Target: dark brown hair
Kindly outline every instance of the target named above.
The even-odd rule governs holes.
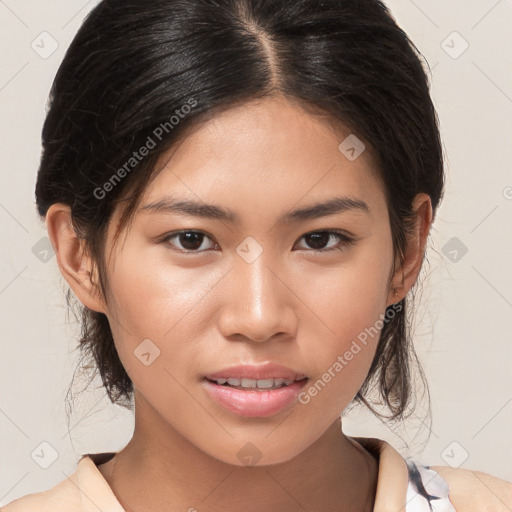
[[[421,55],[380,0],[103,0],[90,12],[72,42],[53,82],[42,137],[43,151],[35,189],[38,212],[43,218],[51,204],[59,202],[70,205],[73,225],[98,266],[99,283],[106,298],[108,287],[105,277],[104,248],[106,228],[116,205],[126,205],[116,234],[129,224],[146,188],[159,171],[157,163],[163,154],[201,123],[234,106],[258,98],[280,95],[349,128],[377,158],[379,176],[385,189],[395,255],[401,261],[407,237],[413,225],[412,202],[418,192],[430,195],[434,215],[442,196],[444,182],[442,149],[437,120]],[[355,398],[380,416],[367,399],[367,394],[376,390],[390,413],[388,420],[401,419],[415,396],[411,384],[411,368],[414,363],[425,381],[411,341],[405,299],[400,310],[384,325],[370,372]],[[90,359],[98,370],[111,402],[131,408],[134,388],[118,356],[107,317],[80,304],[82,333],[79,344],[83,360]],[[148,149],[143,158],[133,156],[142,146]]]

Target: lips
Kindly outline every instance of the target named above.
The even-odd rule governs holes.
[[[208,397],[226,410],[236,415],[246,417],[268,417],[278,413],[292,406],[301,390],[306,384],[308,377],[303,373],[279,364],[269,362],[261,365],[241,365],[229,367],[206,375],[203,379],[203,388]]]
[[[300,381],[294,381],[290,384],[274,389],[238,389],[234,387],[223,385],[219,385],[207,379],[203,380],[202,387],[206,395],[218,405],[230,413],[242,417],[269,417],[278,414],[291,407],[297,402],[298,396],[306,384],[308,378],[305,378]]]

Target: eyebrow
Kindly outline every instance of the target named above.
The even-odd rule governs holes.
[[[141,207],[139,211],[165,213],[183,215],[224,221],[234,223],[238,223],[240,220],[237,214],[228,209],[217,205],[201,203],[189,200],[177,199],[168,196],[158,200],[147,204]],[[362,200],[345,196],[336,196],[325,201],[284,213],[277,221],[286,224],[319,218],[349,211],[358,211],[366,214],[371,215],[369,206]]]

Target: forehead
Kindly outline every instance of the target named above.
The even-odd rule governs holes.
[[[159,199],[164,192],[177,192],[191,199],[201,200],[203,196],[222,198],[233,196],[260,199],[278,194],[281,202],[285,201],[297,202],[303,197],[305,201],[327,191],[342,193],[349,191],[353,194],[366,196],[369,200],[383,192],[371,152],[341,123],[303,109],[301,105],[282,98],[263,98],[232,108],[200,124],[173,149],[163,156],[158,165],[161,170],[145,191],[143,204]],[[364,151],[353,160],[353,154],[346,153],[346,140],[361,144],[356,149]]]

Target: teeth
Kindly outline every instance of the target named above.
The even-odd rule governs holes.
[[[219,379],[215,379],[214,383],[215,382],[220,385],[227,384],[231,386],[252,389],[258,388],[259,389],[268,389],[277,388],[281,387],[285,385],[289,385],[294,382],[293,380],[276,378],[264,379],[257,380],[244,378],[240,379],[234,378],[221,378]]]

